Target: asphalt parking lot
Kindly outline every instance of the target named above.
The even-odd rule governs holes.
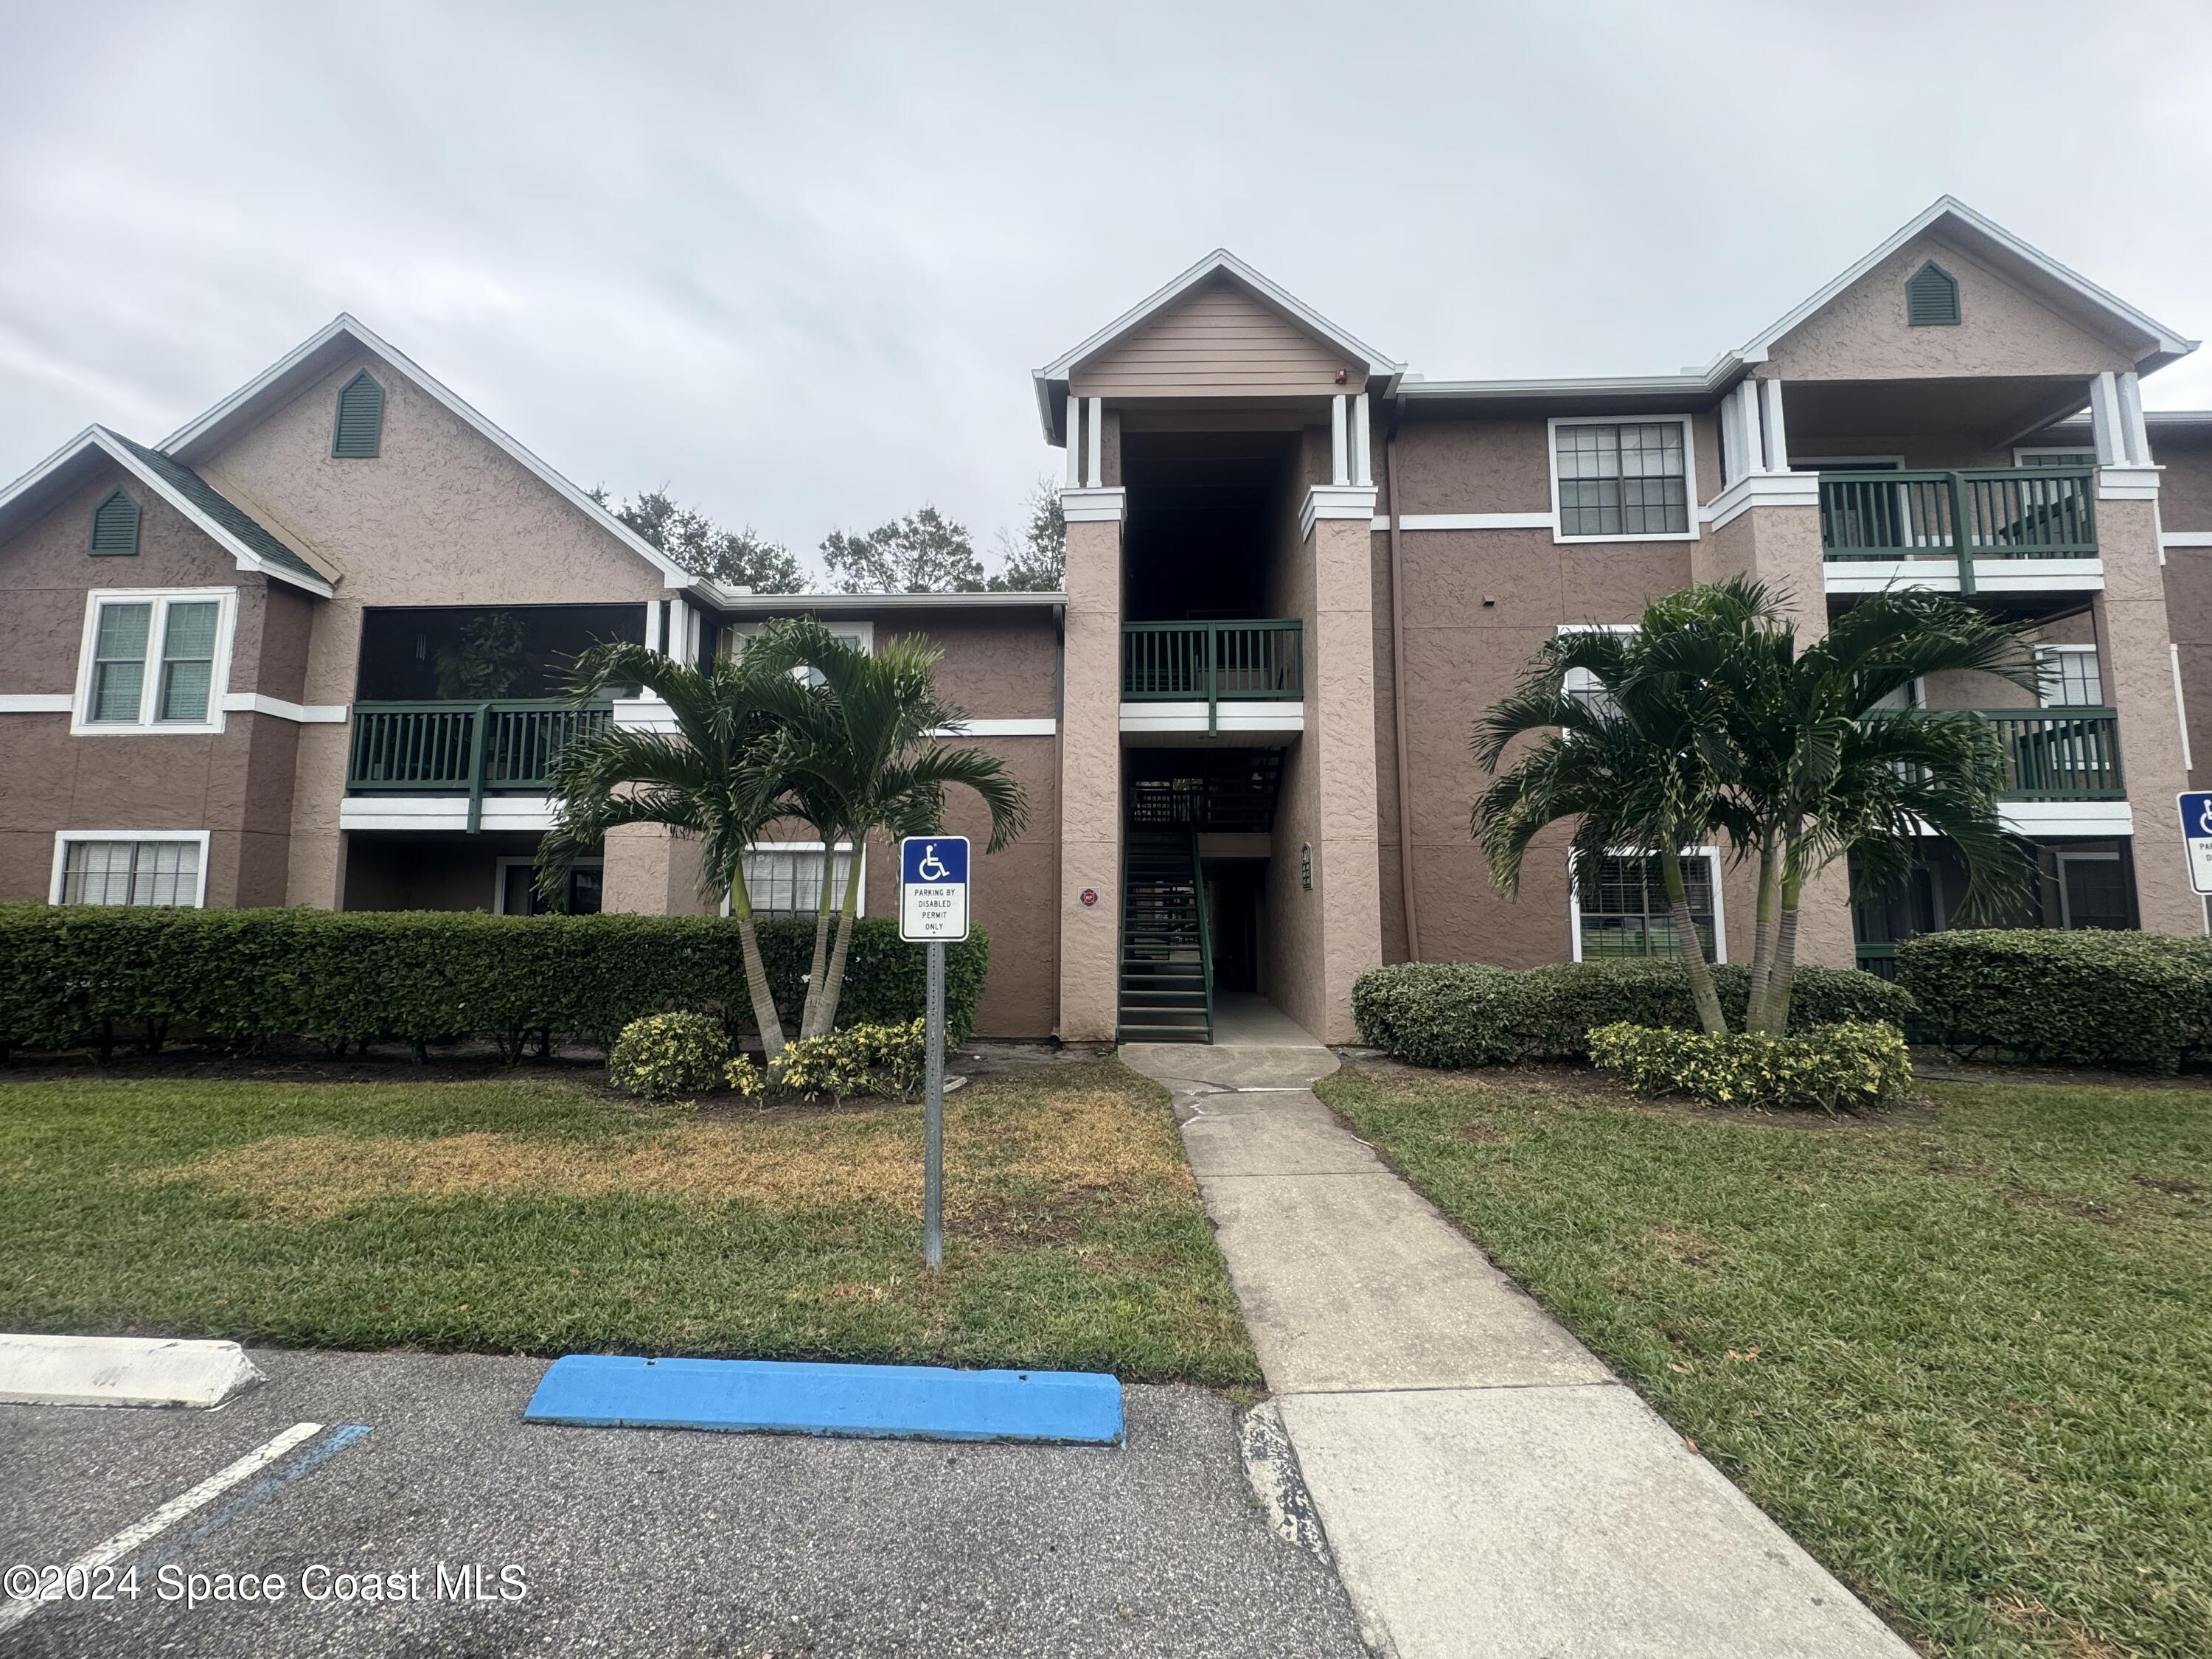
[[[1124,1449],[840,1440],[526,1425],[520,1417],[545,1362],[491,1357],[256,1352],[268,1381],[214,1413],[0,1406],[0,1567],[61,1565],[122,1533],[219,1471],[301,1423],[324,1427],[117,1562],[107,1599],[49,1601],[0,1633],[0,1656],[496,1654],[1359,1656],[1366,1652],[1344,1591],[1328,1566],[1271,1530],[1244,1475],[1232,1405],[1195,1388],[1130,1388]]]

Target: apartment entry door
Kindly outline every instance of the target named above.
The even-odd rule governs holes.
[[[1261,991],[1260,956],[1262,946],[1266,859],[1226,859],[1206,860],[1203,866],[1216,991],[1257,993]]]

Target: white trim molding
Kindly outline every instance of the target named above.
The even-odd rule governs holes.
[[[1057,734],[1058,722],[1054,717],[1008,717],[1001,718],[967,719],[957,726],[937,728],[931,736],[942,739],[1052,736]]]
[[[2022,836],[2132,836],[2133,830],[2131,805],[2124,800],[2078,801],[2039,800],[2010,800],[1999,802],[1998,818],[2004,829]]]
[[[210,833],[208,830],[64,830],[55,832],[48,903],[60,906],[66,871],[66,849],[72,843],[111,842],[191,843],[198,848],[197,873],[192,908],[205,908]]]
[[[2162,532],[2160,538],[2161,546],[2166,549],[2192,549],[2212,548],[2212,532]]]
[[[306,705],[258,693],[227,692],[220,698],[223,710],[233,713],[258,713],[301,724],[343,724],[348,720],[350,705]]]
[[[1438,531],[1556,530],[1558,520],[1552,512],[1518,513],[1401,514],[1397,522],[1401,531]],[[1387,514],[1376,514],[1371,520],[1371,529],[1380,532],[1389,531],[1391,521]]]
[[[1378,492],[1374,485],[1346,484],[1310,485],[1300,508],[1299,530],[1301,540],[1311,536],[1316,521],[1352,520],[1372,521]]]
[[[1213,707],[1212,730],[1219,733],[1297,733],[1304,731],[1304,702],[1294,700],[1222,701]],[[1125,702],[1120,704],[1120,730],[1130,733],[1173,732],[1205,734],[1209,729],[1209,707],[1204,701],[1164,702]]]
[[[70,714],[76,702],[71,694],[0,694],[0,714]]]
[[[1703,519],[1712,529],[1717,529],[1755,507],[1817,507],[1819,503],[1819,478],[1816,472],[1751,472],[1730,484],[1706,505]]]
[[[1127,489],[1121,486],[1097,486],[1065,488],[1059,492],[1064,520],[1066,523],[1091,522],[1121,522],[1127,516]]]
[[[1626,544],[1698,540],[1703,515],[1697,477],[1694,419],[1687,413],[1671,412],[1651,414],[1549,416],[1546,428],[1547,453],[1555,544]],[[1679,423],[1683,431],[1684,474],[1687,529],[1680,532],[1643,532],[1613,535],[1570,535],[1563,531],[1557,431],[1561,427],[1615,425]]]
[[[466,831],[470,800],[465,794],[412,796],[394,794],[349,795],[341,801],[339,827],[344,830]],[[480,829],[485,832],[544,832],[555,825],[555,802],[545,795],[487,795],[482,799]]]
[[[1828,594],[1868,594],[1895,588],[1922,588],[1955,593],[1959,587],[1957,564],[1952,557],[1947,556],[1918,559],[1827,561],[1824,565],[1824,589]],[[1983,592],[2099,592],[2106,586],[2101,558],[2072,559],[1975,559],[1972,566],[1978,589]]]
[[[94,588],[87,590],[76,686],[70,709],[72,736],[137,735],[208,735],[222,732],[228,694],[222,690],[229,679],[236,617],[238,589],[226,586],[188,588]],[[203,719],[190,721],[159,720],[153,714],[160,697],[169,613],[173,605],[216,603],[218,611],[210,664],[208,704]],[[129,721],[90,720],[100,615],[110,605],[146,605],[149,609],[142,665],[137,719]]]
[[[2155,465],[2100,465],[2096,471],[2098,500],[2156,500],[2159,495],[2159,477],[2163,469]]]

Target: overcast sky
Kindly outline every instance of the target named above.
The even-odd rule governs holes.
[[[94,420],[150,442],[231,390],[343,309],[352,311],[574,480],[627,493],[653,486],[808,554],[830,527],[865,527],[930,501],[970,526],[984,550],[1059,456],[1042,443],[1028,374],[1216,246],[1227,246],[1346,328],[1432,378],[1673,371],[1741,343],[1947,190],[2186,335],[2212,332],[2212,5],[1917,3],[1348,5],[68,5],[0,0],[0,478],[13,477]],[[2153,407],[2212,407],[2211,349],[2146,383]]]

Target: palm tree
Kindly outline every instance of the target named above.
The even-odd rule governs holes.
[[[1673,601],[1650,606],[1642,629],[1632,633],[1594,629],[1564,634],[1541,647],[1518,687],[1479,720],[1472,746],[1479,763],[1494,775],[1508,745],[1522,737],[1536,738],[1513,769],[1487,788],[1474,807],[1472,825],[1498,890],[1510,896],[1519,889],[1527,848],[1540,830],[1573,819],[1569,859],[1578,884],[1594,884],[1601,861],[1622,845],[1650,848],[1659,865],[1671,920],[1702,1029],[1718,1035],[1727,1029],[1701,939],[1695,930],[1679,852],[1741,817],[1717,786],[1734,757],[1713,750],[1727,730],[1711,716],[1705,683],[1668,658],[1680,653],[1674,638],[1693,619]],[[1589,676],[1595,690],[1567,689],[1577,674]]]
[[[1490,710],[1477,727],[1476,755],[1492,771],[1512,738],[1556,726],[1477,803],[1474,824],[1501,890],[1513,891],[1527,842],[1543,825],[1580,814],[1573,847],[1583,864],[1611,842],[1653,848],[1705,1029],[1723,1030],[1673,849],[1709,833],[1725,836],[1738,863],[1756,859],[1759,878],[1747,1029],[1778,1034],[1787,1029],[1804,886],[1834,860],[1858,854],[1862,894],[1917,867],[1928,834],[1951,840],[1969,874],[1960,915],[1980,920],[2016,894],[2027,862],[1997,817],[2004,757],[1990,725],[1972,713],[1888,706],[1923,676],[1961,671],[1988,672],[2033,690],[2038,671],[2021,630],[1949,597],[1919,591],[1872,595],[1838,617],[1825,637],[1799,652],[1795,628],[1771,588],[1741,579],[1686,590],[1651,604],[1638,634],[1571,633],[1546,644],[1516,692]],[[1603,689],[1596,698],[1564,690],[1571,669],[1587,669]]]
[[[1787,675],[1761,677],[1755,695],[1732,697],[1737,733],[1749,760],[1737,789],[1758,815],[1778,885],[1771,949],[1753,959],[1754,1030],[1786,1030],[1794,980],[1800,905],[1806,882],[1838,860],[1859,855],[1859,896],[1894,881],[1920,865],[1923,839],[1932,832],[1951,842],[1968,874],[1958,915],[1966,922],[1993,920],[2019,892],[2030,865],[2021,842],[2003,830],[1998,816],[2005,756],[1990,724],[1970,711],[1889,707],[1926,676],[1965,672],[1988,673],[2033,691],[2040,681],[2026,623],[2007,623],[1948,595],[1911,590],[1874,594],[1838,616],[1823,638],[1797,652],[1793,625],[1778,618],[1769,624],[1771,660],[1787,660]],[[1742,592],[1775,609],[1765,591],[1747,582]]]
[[[702,670],[681,664],[639,643],[610,642],[591,647],[576,660],[571,688],[580,702],[616,684],[637,684],[665,703],[678,726],[676,734],[605,726],[569,738],[554,752],[549,768],[556,822],[539,846],[537,883],[550,904],[561,903],[569,867],[621,824],[657,823],[701,843],[699,894],[717,908],[726,894],[738,928],[748,994],[768,1062],[776,1063],[785,1042],[763,959],[744,872],[744,854],[767,823],[781,814],[793,743],[788,719],[790,680],[764,658],[718,659]]]
[[[893,837],[929,832],[941,825],[947,788],[966,787],[983,799],[991,818],[988,851],[997,852],[1021,833],[1029,814],[1025,794],[999,758],[975,747],[944,747],[936,738],[961,732],[963,717],[937,690],[933,672],[943,651],[916,639],[890,639],[871,653],[845,644],[817,622],[787,623],[775,637],[767,659],[779,667],[800,664],[819,682],[791,705],[792,752],[787,762],[786,785],[793,805],[823,832],[825,893],[835,868],[834,848],[841,833],[858,849],[872,832]],[[859,897],[859,858],[855,856],[839,903],[836,941],[825,969],[811,980],[800,1035],[816,1035],[834,1030]],[[817,923],[817,952],[825,926]]]

